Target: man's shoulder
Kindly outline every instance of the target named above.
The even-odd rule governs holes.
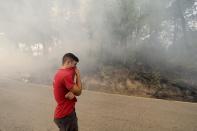
[[[63,78],[70,77],[74,74],[66,70],[59,70],[55,73],[54,78],[60,77]]]
[[[61,70],[58,70],[55,72],[54,79],[61,77],[64,77],[65,73],[64,74]]]

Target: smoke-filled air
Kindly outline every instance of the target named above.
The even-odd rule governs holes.
[[[79,127],[81,131],[116,131],[155,130],[159,130],[163,131],[167,130],[192,131],[197,129],[195,122],[197,115],[195,111],[190,120],[188,114],[180,122],[178,114],[168,113],[158,107],[165,107],[177,106],[171,108],[176,112],[178,108],[180,114],[191,110],[196,111],[197,93],[197,0],[0,0],[0,100],[0,131],[24,130],[48,131],[58,129],[48,118],[43,122],[49,115],[53,113],[53,98],[52,93],[54,78],[55,74],[62,65],[62,60],[65,53],[74,53],[79,59],[77,67],[80,71],[83,91],[81,98],[79,96]],[[24,119],[20,118],[20,110],[27,111],[35,112],[29,118],[37,121],[35,116],[39,117],[39,111],[42,115],[43,121],[31,122],[29,119]],[[127,115],[123,118],[118,111],[113,114],[113,112],[104,118],[103,113],[113,109],[119,110],[120,107],[122,112],[129,111],[131,115]],[[166,120],[174,120],[179,122],[172,125],[166,121],[162,121],[154,125],[157,120],[158,114],[166,114]],[[153,107],[151,111],[154,115],[151,120],[146,116],[151,114],[146,114],[142,116],[136,115],[148,110]],[[30,105],[26,107],[22,106],[29,97],[30,103],[34,101],[34,105]],[[18,115],[9,115],[12,111],[6,110],[16,108]],[[187,106],[181,103],[169,103],[174,101],[189,102]],[[43,105],[33,110],[34,107],[39,105],[40,98]],[[11,104],[8,103],[12,100],[6,98],[11,97],[15,98]],[[96,121],[92,125],[87,123],[94,120]],[[164,102],[157,99],[165,99],[168,104]],[[89,109],[93,109],[86,118]],[[103,126],[103,118],[107,120]],[[115,101],[114,105],[106,106]],[[94,103],[97,105],[88,105],[88,103]],[[44,100],[51,101],[44,104]],[[129,103],[134,103],[137,105],[129,105]],[[132,127],[128,125],[129,123],[133,123]],[[112,123],[113,119],[118,123]],[[48,111],[44,112],[45,106]],[[162,112],[155,114],[158,110]],[[108,121],[110,125],[105,125]],[[3,115],[4,111],[8,114]],[[8,125],[16,125],[12,127]],[[106,111],[102,108],[107,108]]]

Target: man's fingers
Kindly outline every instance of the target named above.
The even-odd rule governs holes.
[[[69,99],[70,100],[74,98],[75,96],[72,92],[68,92],[65,96],[65,98]]]
[[[79,73],[79,69],[77,67],[75,70],[76,73]]]
[[[70,92],[68,92],[65,96],[65,98],[68,98],[70,94]]]

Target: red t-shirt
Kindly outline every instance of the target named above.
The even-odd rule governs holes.
[[[54,114],[54,118],[60,118],[64,117],[68,115],[74,110],[75,106],[75,102],[77,101],[76,97],[71,100],[70,100],[66,98],[65,99],[65,95],[73,88],[74,82],[75,71],[75,67],[69,67],[71,68],[60,69],[59,68],[54,77],[53,84],[54,96],[57,103]]]

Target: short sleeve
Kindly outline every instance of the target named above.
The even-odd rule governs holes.
[[[67,75],[64,79],[64,83],[67,89],[70,90],[71,90],[74,85],[74,80],[72,76],[73,75]]]

